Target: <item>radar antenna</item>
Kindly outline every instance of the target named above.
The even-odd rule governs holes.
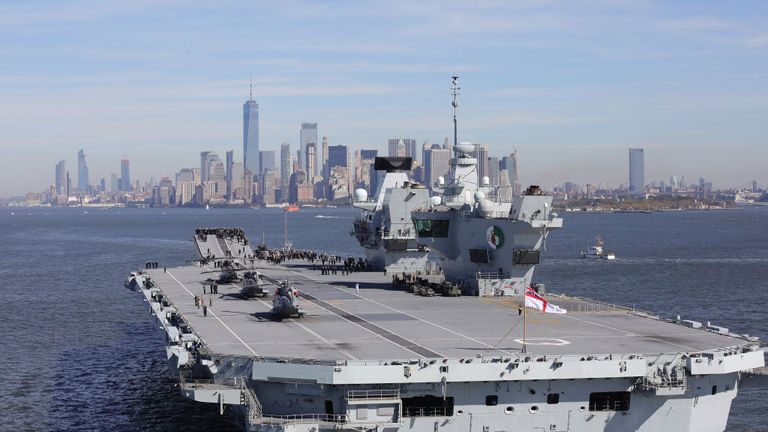
[[[457,97],[460,93],[460,88],[458,84],[459,76],[452,76],[452,80],[451,93],[453,97],[452,105],[453,107],[453,112],[454,134],[454,146],[458,145],[457,138],[457,112],[458,104]]]

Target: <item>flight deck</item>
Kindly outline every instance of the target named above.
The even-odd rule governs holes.
[[[323,275],[305,262],[291,261],[279,266],[257,261],[256,268],[267,280],[275,282],[286,280],[297,289],[304,316],[277,321],[271,315],[271,297],[246,299],[239,295],[240,284],[219,284],[217,294],[203,293],[203,287],[211,276],[207,267],[193,266],[147,270],[152,279],[212,354],[276,358],[298,358],[341,361],[350,360],[459,358],[523,355],[523,321],[516,303],[510,299],[467,296],[461,297],[423,297],[392,287],[391,276],[378,272],[354,272],[349,275]],[[750,344],[743,338],[697,329],[588,301],[557,296],[549,300],[568,310],[567,314],[546,314],[528,309],[526,330],[527,354],[549,355],[654,354],[686,352],[691,354]],[[206,316],[195,304],[194,295],[203,296],[206,306],[214,298]]]

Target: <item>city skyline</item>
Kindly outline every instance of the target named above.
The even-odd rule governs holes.
[[[712,2],[699,2],[696,9],[648,1],[569,3],[439,3],[414,5],[396,2],[350,5],[342,10],[329,3],[251,4],[220,8],[220,16],[209,16],[210,6],[159,2],[150,9],[130,2],[102,3],[86,1],[75,4],[38,2],[1,5],[0,48],[7,62],[0,74],[2,145],[8,156],[0,164],[0,196],[45,190],[54,183],[49,168],[64,159],[74,168],[77,149],[86,149],[91,184],[110,177],[122,157],[132,160],[131,178],[172,177],[178,169],[195,165],[196,154],[208,148],[222,155],[242,142],[242,103],[248,99],[248,80],[253,79],[253,98],[260,106],[260,150],[277,152],[284,141],[301,151],[296,130],[302,122],[318,122],[318,136],[328,136],[334,145],[375,149],[386,155],[388,140],[397,135],[437,143],[453,133],[447,79],[453,72],[463,77],[459,111],[459,139],[488,146],[489,155],[501,157],[519,149],[521,182],[549,186],[569,180],[578,183],[626,183],[627,148],[645,148],[646,180],[682,176],[691,180],[704,177],[723,187],[766,182],[764,117],[768,107],[762,95],[768,92],[766,4],[748,1],[735,6]],[[252,28],[272,37],[258,39]],[[455,37],[444,39],[448,27]],[[349,33],[328,30],[345,27]]]

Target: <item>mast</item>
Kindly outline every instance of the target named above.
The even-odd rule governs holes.
[[[284,214],[284,251],[289,249],[288,235],[287,216],[287,212],[288,214],[287,208],[283,208]]]
[[[454,146],[458,145],[457,138],[457,112],[458,104],[457,97],[460,93],[460,88],[458,84],[459,76],[452,76],[452,80],[451,93],[453,97],[452,105],[453,107],[453,113],[454,135]]]
[[[523,341],[521,353],[527,353],[527,341],[526,337],[527,329],[527,307],[526,303],[527,297],[527,287],[525,287],[523,291],[523,325],[524,323],[523,332]]]

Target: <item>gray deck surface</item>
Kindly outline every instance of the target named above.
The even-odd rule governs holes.
[[[391,288],[390,277],[377,272],[329,275],[325,276],[303,264],[291,263],[281,267],[258,262],[259,271],[274,279],[288,279],[302,294],[301,304],[307,314],[303,318],[274,321],[270,317],[271,297],[245,300],[239,296],[240,285],[220,285],[207,318],[194,304],[193,295],[203,295],[202,283],[217,273],[202,273],[210,268],[191,266],[148,271],[160,288],[212,351],[219,354],[340,360],[412,359],[422,357],[468,358],[479,355],[520,355],[523,326],[515,303],[508,300],[471,297],[423,297]],[[570,310],[566,315],[543,314],[529,309],[527,326],[528,354],[593,354],[694,352],[744,344],[743,340],[637,316],[625,311],[583,312],[590,304],[579,304],[575,301],[553,298],[552,302]],[[360,283],[360,295],[355,294],[354,283]]]

